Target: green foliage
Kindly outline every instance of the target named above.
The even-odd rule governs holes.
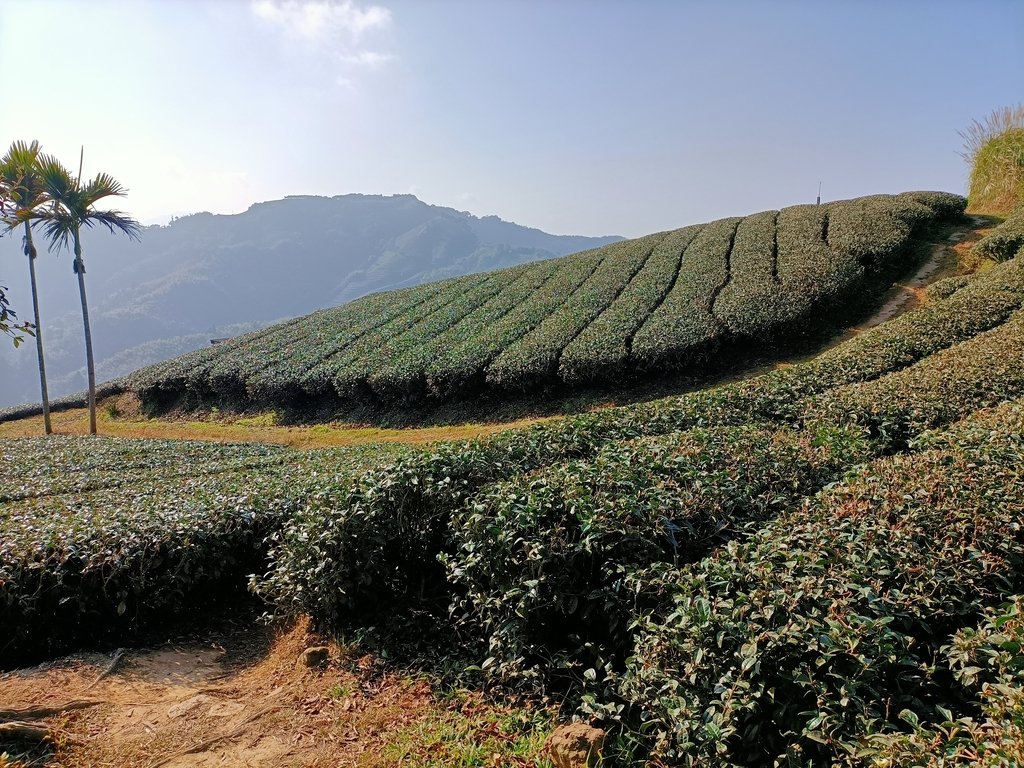
[[[848,385],[809,399],[804,406],[805,419],[813,423],[842,423],[867,427],[887,450],[902,449],[908,440],[926,429],[944,425],[965,417],[980,407],[991,406],[1016,397],[1024,390],[1024,311],[1018,311],[1005,323],[959,344],[936,353],[910,367],[869,382]]]
[[[969,284],[974,277],[973,274],[953,276],[941,279],[930,285],[926,288],[927,296],[931,299],[944,299],[948,298],[962,288]]]
[[[0,334],[10,336],[15,347],[19,346],[25,338],[20,334],[25,334],[32,335],[32,327],[30,323],[17,323],[17,315],[10,305],[6,295],[6,288],[0,285]]]
[[[719,333],[720,323],[713,314],[712,307],[716,294],[729,277],[729,256],[740,218],[730,218],[709,223],[697,234],[686,248],[675,283],[659,307],[652,312],[633,339],[632,354],[636,364],[641,370],[650,370],[658,366],[678,367],[708,356]]]
[[[126,377],[125,384],[151,406],[221,403],[302,408],[306,403],[355,402],[383,403],[470,397],[483,391],[518,392],[585,383],[619,383],[636,375],[711,363],[714,351],[744,352],[752,343],[781,342],[836,323],[845,309],[877,295],[886,278],[908,268],[912,242],[930,223],[961,215],[964,199],[942,193],[907,193],[793,208],[720,221],[618,243],[558,259],[369,296],[154,366]]]
[[[909,720],[910,733],[883,733],[870,735],[865,746],[858,750],[857,757],[866,765],[923,765],[940,763],[945,766],[979,766],[983,768],[999,768],[1021,764],[1024,759],[1024,657],[1020,652],[1024,639],[1024,597],[1017,595],[1000,607],[986,610],[982,624],[976,628],[964,628],[954,635],[951,643],[943,648],[944,661],[957,680],[970,694],[981,711],[983,719],[968,716],[956,717],[948,708],[941,722],[925,723]]]
[[[562,350],[558,374],[561,379],[569,384],[597,380],[609,376],[624,376],[627,372],[634,335],[652,311],[661,304],[672,287],[679,271],[683,252],[702,227],[698,225],[669,232],[655,247],[645,264],[609,307],[588,325]]]
[[[672,764],[827,764],[855,752],[862,733],[900,728],[900,712],[908,710],[913,722],[943,719],[935,704],[956,705],[957,692],[932,670],[932,656],[953,630],[972,623],[980,606],[1001,600],[1013,583],[1024,549],[1015,528],[1024,507],[1024,479],[1019,470],[1024,435],[1013,429],[988,442],[874,461],[840,484],[695,565],[670,572],[638,575],[638,589],[661,587],[672,592],[666,610],[641,620],[642,634],[618,690],[639,713],[640,729],[656,738],[655,754]]]
[[[639,440],[606,443],[592,459],[559,464],[481,489],[452,518],[453,554],[442,556],[450,579],[462,596],[455,601],[466,633],[488,637],[486,671],[512,686],[537,678],[600,681],[611,668],[622,665],[631,644],[631,620],[645,605],[626,584],[636,570],[659,563],[675,565],[699,559],[749,522],[769,519],[837,477],[846,467],[867,456],[865,444],[858,432],[829,431],[811,435],[748,426],[694,430]]]
[[[673,765],[971,764],[1011,764],[1021,756],[1020,599],[997,613],[997,607],[1024,590],[1024,259],[1016,257],[934,293],[926,304],[790,368],[682,396],[584,414],[476,440],[406,450],[397,455],[153,444],[150,452],[126,443],[11,441],[2,460],[33,468],[24,479],[0,481],[0,627],[17,626],[23,648],[57,625],[86,637],[94,622],[141,621],[150,610],[181,611],[191,595],[237,578],[244,558],[265,555],[260,536],[270,536],[269,568],[251,584],[282,613],[309,612],[325,630],[395,618],[441,625],[480,664],[471,673],[491,683],[559,697],[565,714],[594,718],[611,730],[611,760]],[[438,292],[415,303],[439,335],[456,334],[479,382],[510,341],[557,337],[556,324],[539,309],[557,299],[610,330],[605,359],[616,362],[642,327],[622,307],[647,306],[651,317],[682,294],[741,313],[776,261],[797,260],[798,231],[819,233],[804,245],[805,272],[789,271],[819,305],[899,263],[899,243],[937,207],[958,215],[962,200],[911,195],[863,199],[842,212],[831,206],[766,213],[620,246],[625,273],[602,251],[526,268],[502,288],[483,275],[463,296]],[[401,324],[405,310],[369,328],[398,360],[430,360],[402,347],[419,332]],[[692,287],[671,298],[689,257],[723,265],[709,297]],[[478,346],[470,324],[489,316],[490,346]],[[366,383],[391,397],[409,390],[369,374]],[[547,347],[524,343],[517,347],[553,370]],[[660,293],[645,275],[673,273],[673,288]],[[414,364],[393,375],[411,383]],[[865,214],[888,224],[865,228]]]
[[[498,389],[528,390],[552,381],[558,369],[562,350],[619,297],[646,263],[653,251],[664,240],[664,235],[654,235],[605,247],[604,260],[593,273],[565,302],[556,312],[549,315],[534,329],[499,355],[488,367],[486,381]]]
[[[280,448],[202,443],[121,440],[110,438],[30,438],[6,440],[0,448],[0,464],[20,467],[0,480],[0,663],[43,656],[84,641],[129,634],[151,623],[163,624],[187,608],[207,604],[219,591],[231,595],[263,561],[263,541],[315,486],[319,490],[358,470],[368,458],[367,450],[297,454]]]
[[[1024,247],[1024,203],[1022,203],[999,225],[992,232],[975,244],[971,252],[979,258],[988,259],[999,262],[1004,261],[1012,257]]]

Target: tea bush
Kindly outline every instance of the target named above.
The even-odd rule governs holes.
[[[951,438],[952,447],[873,461],[843,482],[692,566],[633,576],[634,590],[666,590],[672,596],[663,611],[640,619],[641,636],[617,690],[637,718],[635,727],[652,738],[656,758],[673,764],[826,765],[855,755],[864,733],[899,729],[901,711],[908,710],[916,721],[939,722],[946,718],[938,707],[960,706],[959,693],[932,669],[934,653],[956,630],[974,623],[981,608],[997,604],[1018,587],[1024,547],[1018,523],[1024,508],[1024,476],[1020,471],[1024,434],[1012,427],[981,442]]]
[[[640,611],[636,596],[624,583],[635,570],[658,563],[677,565],[698,559],[748,523],[772,518],[870,455],[859,432],[831,430],[811,435],[748,426],[694,430],[639,440],[606,443],[593,458],[553,466],[481,489],[451,518],[451,555],[442,555],[450,580],[460,595],[455,604],[467,634],[488,638],[486,670],[506,683],[520,685],[533,677],[574,679],[589,668],[595,678],[604,663],[622,663],[630,644],[632,618]]]
[[[1010,215],[989,234],[974,245],[972,252],[976,256],[997,261],[1004,261],[1014,256],[1020,249],[1024,248],[1024,203],[1015,209]]]
[[[372,461],[384,459],[397,449],[352,449],[300,454],[281,448],[203,443],[53,437],[8,440],[0,444],[0,463],[23,468],[0,481],[0,664],[36,659],[85,642],[127,636],[149,624],[162,627],[184,611],[206,604],[219,595],[237,595],[248,573],[261,568],[265,555],[264,541],[314,488],[322,494]]]
[[[571,342],[616,300],[644,266],[655,248],[666,238],[663,234],[645,237],[605,247],[605,259],[594,273],[558,310],[547,317],[533,330],[505,350],[488,366],[486,381],[495,388],[518,390],[534,389],[553,380],[558,369],[562,350]]]
[[[647,262],[606,311],[601,314],[564,348],[559,363],[558,377],[569,384],[599,380],[603,377],[618,377],[627,372],[634,335],[652,311],[662,303],[677,279],[683,252],[696,235],[702,230],[702,224],[669,232],[655,248]]]
[[[844,423],[865,426],[890,450],[903,448],[908,440],[924,430],[956,421],[979,409],[1015,398],[1024,390],[1024,312],[1018,311],[1003,324],[961,343],[938,352],[906,369],[888,374],[876,380],[838,388],[806,401],[805,418],[812,422]]]
[[[289,408],[359,402],[386,404],[425,398],[436,400],[466,398],[484,391],[503,394],[585,384],[618,384],[642,372],[659,374],[677,367],[698,374],[717,349],[740,357],[756,344],[787,343],[832,324],[880,293],[887,280],[911,265],[915,243],[932,224],[961,215],[964,199],[940,193],[906,193],[795,207],[661,233],[557,259],[367,296],[341,307],[324,310],[138,371],[120,382],[151,407],[258,404]]]

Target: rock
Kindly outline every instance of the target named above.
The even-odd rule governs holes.
[[[593,768],[600,763],[605,736],[605,731],[580,723],[558,726],[547,741],[547,749],[555,768]]]
[[[323,668],[327,666],[330,658],[330,652],[328,647],[324,646],[317,646],[305,649],[299,656],[299,663],[303,666],[309,668]]]

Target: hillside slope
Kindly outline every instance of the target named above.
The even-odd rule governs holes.
[[[293,409],[335,403],[399,404],[421,399],[461,399],[487,392],[501,397],[553,386],[574,387],[655,376],[673,370],[699,373],[732,358],[819,332],[867,304],[912,263],[913,238],[935,222],[960,216],[966,201],[955,195],[922,192],[874,196],[816,206],[797,206],[698,225],[605,246],[558,259],[370,296],[136,372],[116,385],[136,392],[150,406],[219,404],[241,409],[257,403]]]
[[[711,389],[562,419],[477,440],[410,448],[296,452],[275,448],[81,438],[35,438],[0,442],[0,461],[25,471],[0,479],[0,667],[105,639],[112,643],[181,619],[197,598],[237,595],[257,567],[253,585],[283,614],[308,613],[319,628],[358,636],[396,620],[401,642],[430,645],[429,658],[445,655],[442,669],[558,700],[563,715],[597,721],[610,732],[607,760],[612,765],[1012,765],[1023,755],[1020,643],[1024,638],[1024,537],[1024,250],[982,272],[937,284],[923,305],[798,364]]]
[[[95,230],[84,233],[85,256],[89,271],[90,309],[101,381],[209,344],[210,338],[238,335],[290,317],[350,301],[365,294],[554,257],[616,241],[615,237],[556,236],[489,216],[481,218],[448,208],[429,205],[411,196],[346,195],[334,197],[298,196],[257,204],[237,215],[194,214],[172,221],[169,225],[145,227],[139,244]],[[52,395],[84,389],[83,353],[77,289],[66,256],[43,256],[39,260],[42,314]],[[0,407],[38,397],[38,379],[32,347],[15,350],[0,347],[0,365],[4,370]],[[19,237],[0,238],[0,259],[12,266],[5,270],[5,282],[16,307],[31,307]]]

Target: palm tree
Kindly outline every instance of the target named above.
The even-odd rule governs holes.
[[[40,146],[38,142],[15,141],[0,161],[0,179],[5,191],[6,205],[2,220],[9,232],[24,225],[24,252],[28,259],[33,310],[34,333],[36,344],[45,432],[48,436],[52,432],[45,367],[35,264],[37,254],[32,235],[31,212],[46,203],[46,197],[39,171],[39,160]]]
[[[126,190],[108,174],[100,173],[92,180],[83,184],[80,178],[74,178],[60,162],[51,156],[45,156],[40,159],[39,170],[49,205],[31,215],[44,221],[44,230],[49,241],[49,248],[72,248],[74,255],[73,270],[77,276],[82,307],[89,391],[90,433],[96,435],[96,414],[95,410],[96,390],[94,360],[84,278],[85,266],[82,258],[81,231],[82,226],[90,228],[98,224],[105,226],[112,232],[120,231],[133,240],[139,240],[141,227],[133,218],[119,211],[99,211],[94,206],[102,199],[113,196],[125,196]]]

